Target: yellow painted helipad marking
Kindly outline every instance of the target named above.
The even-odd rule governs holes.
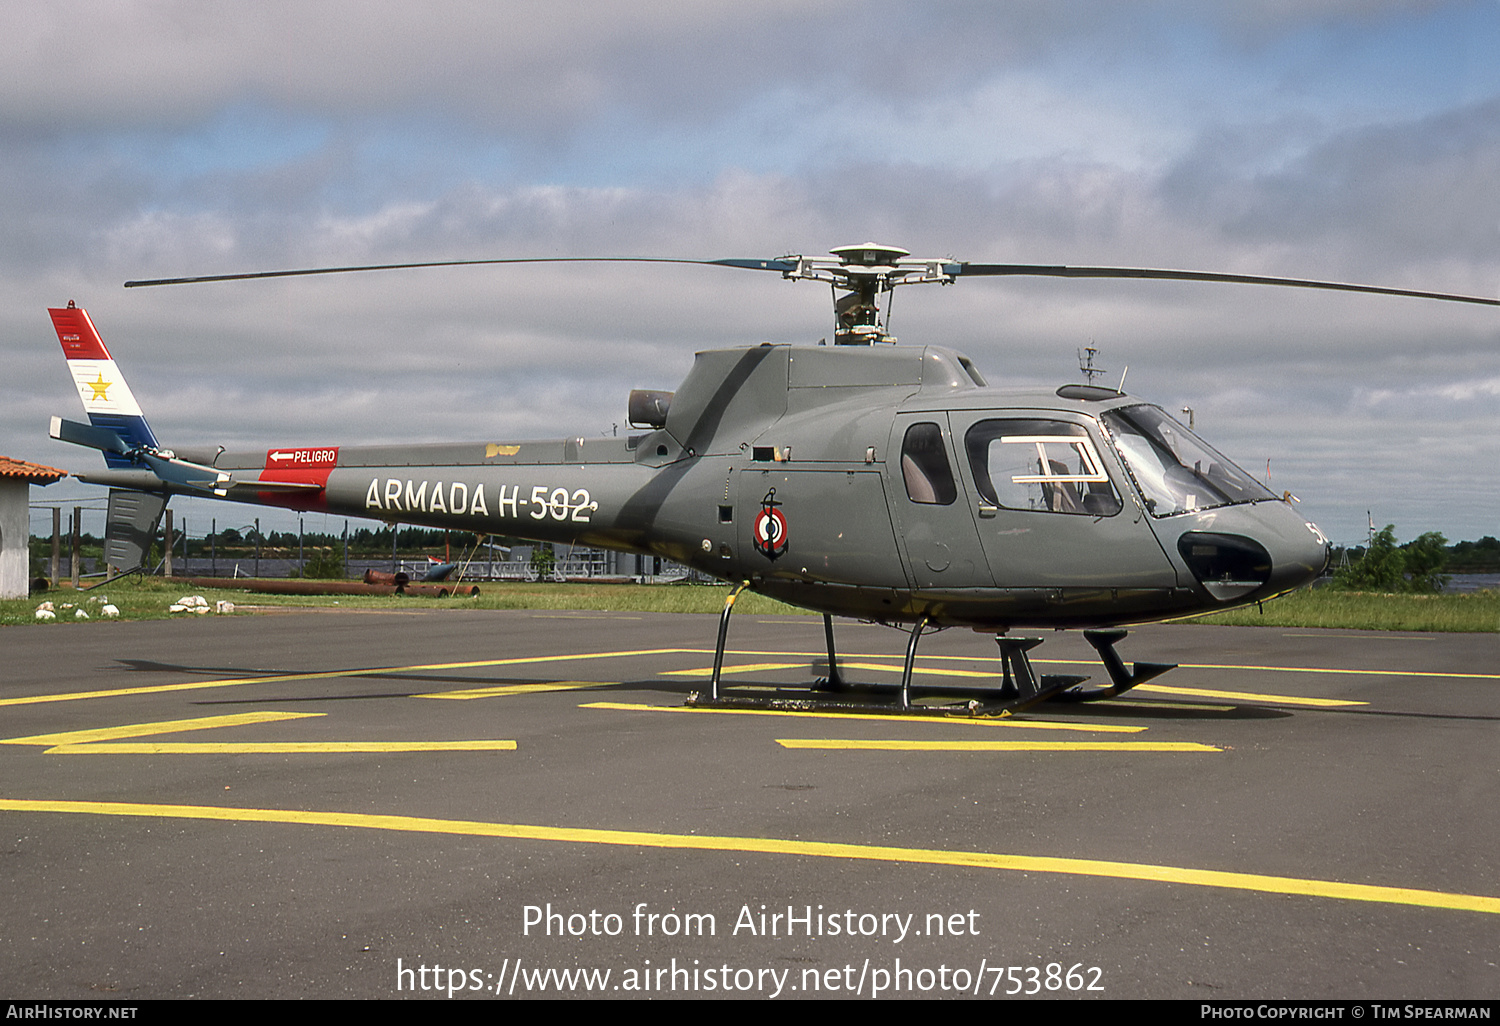
[[[1364,701],[1331,699],[1207,689],[1187,688],[1150,684],[1135,686],[1135,691],[1224,699],[1238,701],[1329,708],[1369,705]],[[1002,672],[949,669],[919,665],[914,668],[914,676],[932,675],[979,679],[984,678],[994,679],[1004,677]],[[721,673],[727,674],[806,667],[805,663],[756,663],[725,666]],[[904,672],[904,664],[855,661],[839,659],[840,669],[858,669],[899,674]],[[664,676],[710,677],[713,671],[711,667],[662,672]],[[1033,659],[1032,663],[1048,663],[1060,665],[1094,666],[1098,664],[1064,660],[1047,660]],[[1272,667],[1239,667],[1221,666],[1201,668],[1232,669],[1279,669]],[[933,656],[933,659],[959,659],[964,657]],[[1375,673],[1380,671],[1340,671],[1344,672]],[[1192,668],[1191,664],[1182,664],[1182,668]]]
[[[25,705],[210,689],[281,682],[395,674],[599,659],[678,654],[701,654],[702,650],[667,648],[525,657],[445,663],[343,669],[295,674],[275,674],[144,686],[130,688],[34,695],[0,698],[0,706]]]
[[[1236,707],[1231,705],[1212,705],[1166,701],[1153,701],[1139,702],[1118,698],[1096,700],[1093,704],[1120,709],[1129,708],[1158,713],[1164,710],[1223,713],[1234,711]]]
[[[1192,742],[1157,742],[946,740],[850,739],[777,739],[778,744],[789,749],[876,751],[1035,752],[1117,752],[1140,753],[1190,752],[1221,752],[1220,748]]]
[[[534,664],[561,663],[586,660],[669,655],[713,655],[713,649],[670,647],[590,653],[536,656],[456,662],[339,669],[307,673],[273,674],[99,690],[16,696],[0,698],[0,707],[200,690],[282,682]],[[1185,669],[1458,679],[1500,680],[1500,673],[1470,673],[1315,667],[1291,667],[1233,664],[1180,664]],[[816,659],[826,657],[826,652],[787,652],[756,650],[725,650],[731,656]],[[940,661],[975,663],[987,661],[980,657],[932,655],[921,657],[924,664]],[[1036,664],[1098,667],[1098,663],[1080,660],[1032,659]],[[853,666],[848,660],[890,659],[882,653],[850,653],[839,660],[842,665]],[[960,671],[940,671],[945,675],[980,677],[1000,676],[992,671],[968,670]],[[869,669],[900,672],[900,667],[889,663],[871,663]],[[685,676],[708,676],[712,670],[666,671]],[[795,663],[773,668],[794,668],[803,664]],[[927,673],[941,672],[929,666],[921,671]]]
[[[1500,673],[1399,670],[1364,668],[1285,666],[1246,664],[1200,664],[1180,663],[1178,669],[1193,669],[1262,672],[1326,674],[1361,676],[1387,676],[1454,679],[1500,680]],[[760,650],[726,650],[726,655],[752,657],[823,659],[827,657],[826,651],[811,652]],[[994,657],[938,655],[920,655],[917,663],[942,662],[990,663]],[[1050,659],[1033,657],[1030,662],[1040,665],[1058,665],[1103,668],[1097,660],[1075,659]],[[864,659],[883,660],[900,659],[887,653],[851,653],[839,655],[839,665],[848,665],[847,660]],[[713,655],[713,649],[675,649],[674,653]]]
[[[810,665],[804,661],[796,663],[760,663],[728,665],[721,667],[721,675],[788,669],[807,669]],[[689,668],[691,669],[661,671],[663,676],[706,677],[711,677],[713,672],[712,667]]]
[[[1329,708],[1368,705],[1369,703],[1361,701],[1325,699],[1307,697],[1249,693],[1209,689],[1185,688],[1151,684],[1142,684],[1135,687],[1133,691],[1160,693],[1174,695],[1242,701],[1256,701],[1265,703]]]
[[[0,740],[2,744],[42,746],[45,754],[213,754],[378,753],[450,751],[504,751],[517,749],[514,740],[303,742],[125,742],[120,739],[319,717],[328,714],[263,711],[69,731]]]
[[[1315,667],[1293,667],[1226,664],[1180,664],[1180,668],[1189,669],[1228,670],[1369,676],[1390,676],[1428,678],[1500,680],[1500,674],[1459,672]]]
[[[118,742],[62,745],[46,750],[46,754],[113,754],[118,755],[163,754],[330,754],[486,751],[514,751],[518,745],[514,740],[470,740],[466,741],[412,741],[195,743],[181,742]]]
[[[841,859],[1099,877],[1496,914],[1500,914],[1500,897],[1410,888],[1115,861],[753,837],[689,835],[609,829],[574,828],[352,813],[58,800],[0,799],[0,811],[310,825],[660,849],[702,850]]]
[[[507,697],[526,694],[616,686],[616,682],[595,682],[570,681],[564,682],[510,685],[442,692],[427,693],[413,696],[419,698],[459,700],[467,700],[497,697]]]
[[[928,724],[994,726],[1041,730],[1065,730],[1113,733],[1136,733],[1148,729],[1142,726],[1021,720],[1008,716],[973,717],[955,716],[948,717],[874,713],[870,714],[806,710],[707,708],[684,706],[665,706],[630,703],[596,702],[584,704],[580,708],[626,711],[671,712],[721,715],[737,715],[816,718],[884,722],[910,722]]]
[[[914,673],[958,677],[989,678],[1003,678],[1003,672],[975,670],[971,669],[959,670],[927,666],[918,668],[914,666]],[[904,664],[857,662],[845,662],[841,660],[840,667],[895,673],[899,674],[904,672]]]
[[[923,665],[919,662],[914,668],[914,675],[921,676],[933,675],[966,678],[999,678],[1003,676],[1002,672],[974,670],[958,670]],[[721,674],[727,674],[788,669],[809,669],[808,662],[795,663],[770,663],[738,664],[721,668]],[[856,669],[894,673],[899,674],[904,672],[904,664],[876,663],[838,659],[838,665],[841,670]],[[662,671],[663,676],[712,677],[712,667]]]
[[[238,714],[152,722],[38,735],[0,740],[0,744],[52,746],[76,746],[96,742],[155,735],[325,716],[325,713],[303,713],[265,711]]]

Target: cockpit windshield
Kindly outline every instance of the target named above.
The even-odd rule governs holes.
[[[1259,501],[1276,498],[1271,492],[1208,445],[1158,407],[1143,405],[1107,410],[1102,417],[1121,456],[1144,494],[1149,512],[1156,517],[1224,505]]]

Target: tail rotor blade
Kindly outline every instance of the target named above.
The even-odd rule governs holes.
[[[163,481],[183,487],[204,490],[212,490],[223,487],[230,479],[229,475],[221,471],[182,460],[166,458],[149,453],[142,452],[140,457]]]

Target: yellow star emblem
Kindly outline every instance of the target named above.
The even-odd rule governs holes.
[[[107,390],[113,383],[103,381],[102,372],[100,372],[96,381],[84,383],[93,391],[93,395],[89,397],[89,401],[99,400],[108,401]]]

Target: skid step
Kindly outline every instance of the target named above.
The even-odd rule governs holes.
[[[1129,634],[1124,629],[1084,630],[1084,637],[1099,655],[1111,680],[1111,685],[1091,688],[1070,690],[1057,695],[1054,700],[1076,702],[1095,701],[1114,697],[1138,685],[1176,668],[1177,664],[1135,662],[1129,671],[1115,649],[1114,645]]]

